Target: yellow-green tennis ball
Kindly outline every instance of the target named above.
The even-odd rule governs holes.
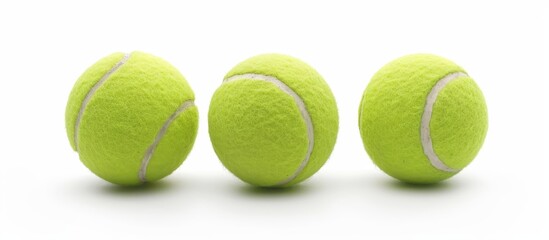
[[[320,75],[312,67],[293,57],[276,54],[266,54],[253,57],[242,62],[232,69],[225,77],[222,84],[213,95],[209,110],[209,133],[215,152],[225,167],[240,179],[253,185],[265,187],[287,187],[307,179],[320,169],[330,155],[335,143],[338,130],[338,114],[335,99],[329,87]]]
[[[66,109],[66,130],[72,148],[77,151],[83,164],[98,176],[112,183],[124,185],[136,185],[157,180],[169,175],[180,166],[190,151],[196,136],[198,124],[198,113],[194,103],[194,94],[186,80],[176,68],[160,58],[140,52],[134,52],[129,54],[115,53],[100,60],[85,71],[75,84],[70,95]]]
[[[451,177],[460,171],[472,161],[482,146],[488,127],[487,109],[482,92],[474,81],[461,67],[450,61],[441,57],[425,54],[403,56],[387,64],[374,75],[364,93],[359,111],[359,127],[366,151],[378,167],[391,176],[403,181],[413,183],[435,183]]]

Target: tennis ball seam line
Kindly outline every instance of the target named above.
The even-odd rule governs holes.
[[[309,142],[307,151],[306,155],[304,159],[300,164],[297,170],[291,175],[287,178],[273,185],[274,186],[282,186],[289,183],[295,179],[304,169],[308,163],[314,147],[314,132],[312,120],[305,104],[303,100],[296,92],[283,82],[277,78],[273,76],[251,73],[244,74],[236,75],[224,79],[223,83],[238,80],[256,80],[265,81],[273,84],[285,93],[293,98],[306,125],[307,131],[308,142]]]
[[[431,165],[437,169],[442,171],[449,172],[458,172],[462,169],[455,169],[448,166],[438,157],[434,150],[432,139],[430,133],[430,124],[432,116],[433,110],[434,105],[439,94],[446,86],[447,84],[456,79],[462,77],[468,77],[467,73],[461,72],[454,72],[448,74],[439,80],[433,87],[427,96],[426,102],[423,113],[422,117],[420,130],[421,142],[422,147],[425,155],[428,159]]]
[[[85,110],[89,102],[96,92],[106,81],[109,77],[127,62],[131,55],[131,53],[126,53],[121,60],[116,63],[113,67],[102,76],[98,82],[93,85],[93,86],[86,95],[82,103],[80,108],[75,122],[74,139],[74,143],[76,151],[78,152],[78,144],[79,128],[82,117]]]
[[[195,105],[193,100],[185,100],[177,109],[166,121],[162,126],[156,136],[152,144],[148,147],[146,151],[139,170],[138,175],[139,180],[143,183],[147,182],[146,175],[148,166],[153,155],[158,145],[166,133],[169,127],[174,120],[184,112]]]

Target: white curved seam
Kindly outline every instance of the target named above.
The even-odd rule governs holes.
[[[309,161],[314,145],[314,132],[312,120],[306,106],[304,102],[299,95],[283,82],[275,77],[271,76],[258,74],[248,73],[249,74],[244,74],[232,76],[224,80],[223,82],[228,82],[238,80],[257,80],[269,82],[273,84],[287,94],[291,96],[298,107],[300,113],[306,125],[307,131],[308,142],[308,147],[306,155],[304,159],[300,164],[297,170],[291,175],[287,178],[273,185],[274,186],[282,186],[294,180],[304,169],[307,165]]]
[[[359,107],[359,130],[361,130],[362,119],[364,111],[364,105],[363,107],[364,102],[364,98],[366,94],[364,91],[362,98],[361,97],[361,101]]]
[[[118,70],[121,66],[125,64],[130,57],[132,53],[126,53],[123,58],[112,67],[109,71],[104,74],[98,82],[94,84],[94,85],[87,94],[82,102],[75,124],[74,135],[74,142],[76,151],[78,152],[78,142],[79,126],[84,112],[87,105],[95,93],[114,72]]]
[[[141,163],[140,169],[138,174],[139,180],[143,183],[147,182],[146,177],[147,169],[151,159],[159,143],[162,139],[166,133],[171,123],[182,113],[186,110],[194,105],[194,100],[187,100],[181,104],[178,108],[168,119],[163,125],[157,134],[153,143],[148,147],[144,157]]]
[[[449,172],[457,172],[462,169],[455,169],[448,166],[441,160],[435,152],[433,146],[430,129],[430,124],[434,105],[439,94],[448,83],[460,77],[467,77],[468,75],[462,72],[455,72],[447,75],[438,81],[431,90],[427,97],[422,117],[420,134],[421,136],[421,142],[423,149],[424,153],[430,162],[432,166],[442,171]]]

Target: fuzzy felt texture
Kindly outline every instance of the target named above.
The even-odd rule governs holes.
[[[147,150],[164,124],[183,102],[194,99],[194,93],[179,71],[162,59],[145,53],[133,52],[125,64],[109,76],[97,90],[85,108],[80,122],[78,138],[78,151],[81,160],[93,173],[110,182],[123,185],[134,185],[142,183],[137,176]],[[167,176],[179,166],[189,153],[195,140],[198,123],[197,108],[193,106],[180,114],[170,125],[155,151],[149,163],[146,176],[147,181],[153,181]],[[101,77],[123,58],[124,54],[115,53],[100,60],[83,73],[75,84],[69,98],[66,110],[66,127],[69,140],[74,149],[74,132],[75,122],[83,100],[90,89]]]
[[[366,151],[378,167],[391,176],[406,182],[417,183],[434,183],[449,178],[457,173],[438,170],[432,166],[423,151],[420,134],[421,122],[427,96],[435,84],[446,75],[456,72],[465,72],[462,68],[450,61],[441,57],[425,54],[417,54],[402,57],[389,63],[380,69],[373,77],[364,93],[359,112],[359,127]],[[457,169],[462,169],[472,161],[481,147],[486,134],[488,125],[486,105],[481,91],[470,77],[465,76],[455,79],[446,85],[439,94],[433,107],[433,114],[429,125],[434,151],[442,162],[449,167]]]
[[[216,153],[225,167],[240,179],[253,185],[271,187],[293,175],[304,160],[308,149],[307,127],[293,98],[269,82],[242,79],[224,83],[215,91],[209,110],[209,131],[211,140]],[[297,177],[283,186],[290,186],[306,179],[319,170],[329,157],[334,146],[338,130],[338,116],[336,103],[330,88],[319,74],[307,64],[295,58],[277,54],[266,54],[250,58],[234,67],[224,78],[251,73],[272,76],[281,81],[293,90],[302,99],[311,118],[314,132],[314,146],[308,163]]]

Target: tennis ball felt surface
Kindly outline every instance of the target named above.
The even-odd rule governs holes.
[[[446,59],[438,56],[425,54],[416,54],[402,57],[387,64],[374,75],[364,93],[359,111],[359,127],[366,151],[378,167],[391,176],[405,182],[425,184],[438,182],[451,177],[468,165],[476,156],[482,145],[486,135],[488,126],[487,107],[481,90],[473,80],[461,67]]]
[[[194,94],[184,77],[169,63],[155,56],[140,52],[134,52],[130,54],[115,53],[100,60],[86,70],[76,82],[70,94],[66,110],[66,125],[67,135],[73,150],[77,151],[83,164],[98,176],[112,183],[123,185],[136,185],[157,180],[167,176],[180,166],[192,148],[196,136],[198,124],[198,112],[193,102]]]
[[[266,54],[253,57],[240,63],[227,74],[223,82],[213,95],[209,110],[209,133],[215,152],[225,167],[240,179],[253,185],[265,187],[287,187],[307,179],[320,169],[328,158],[334,146],[338,130],[338,114],[335,99],[328,85],[314,69],[305,63],[293,57],[277,54]]]

